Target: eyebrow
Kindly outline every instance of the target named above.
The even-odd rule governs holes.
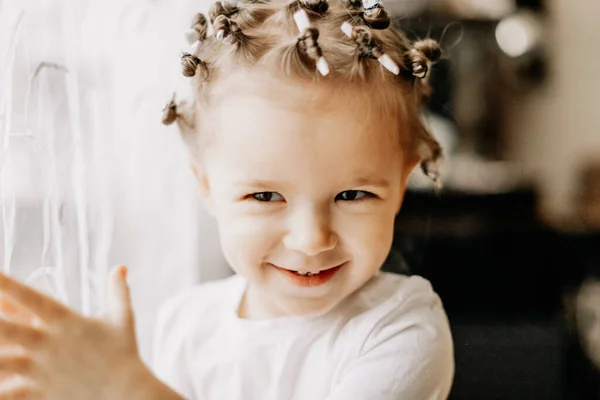
[[[248,181],[238,181],[234,183],[236,186],[249,187],[260,189],[271,189],[281,185],[274,181],[260,180],[250,180]],[[359,177],[352,182],[352,186],[368,186],[384,188],[388,188],[390,185],[389,181],[385,179],[376,179],[365,177]]]
[[[272,181],[260,180],[249,180],[247,181],[237,181],[233,183],[237,186],[248,187],[250,187],[260,189],[271,189],[274,187],[278,186],[277,182]]]
[[[371,178],[361,177],[354,180],[354,185],[357,186],[369,186],[385,188],[389,187],[390,185],[389,181],[385,179],[373,179]]]

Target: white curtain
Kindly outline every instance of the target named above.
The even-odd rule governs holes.
[[[226,276],[231,273],[221,253],[214,221],[202,209],[186,152],[174,128],[161,126],[161,110],[175,90],[181,95],[189,94],[188,82],[180,74],[179,56],[186,47],[183,33],[188,27],[194,12],[207,10],[207,1],[178,1],[32,0],[0,0],[0,266],[5,272],[55,296],[86,315],[97,315],[103,308],[105,279],[108,269],[115,264],[128,264],[142,356],[147,359],[156,309],[165,299],[184,287],[202,281]]]

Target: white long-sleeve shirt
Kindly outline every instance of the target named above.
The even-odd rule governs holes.
[[[429,400],[447,399],[451,386],[454,372],[453,345],[448,322],[440,300],[425,278],[379,273],[363,287],[327,314],[317,317],[283,317],[266,320],[242,320],[235,314],[247,282],[242,277],[237,276],[192,287],[167,301],[159,311],[153,358],[153,369],[158,376],[187,399],[210,400]]]

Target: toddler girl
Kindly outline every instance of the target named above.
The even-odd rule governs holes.
[[[47,398],[92,399],[313,400],[444,400],[449,395],[454,369],[452,339],[443,306],[426,279],[379,272],[392,245],[395,216],[400,210],[409,175],[417,165],[437,183],[436,163],[442,151],[421,123],[418,111],[428,91],[427,80],[432,63],[440,57],[440,49],[432,39],[410,43],[392,24],[381,4],[372,0],[329,3],[324,0],[244,0],[235,5],[217,2],[207,16],[195,15],[189,36],[193,48],[182,56],[183,74],[192,80],[194,98],[180,101],[174,97],[165,110],[163,123],[176,123],[190,152],[202,199],[217,221],[224,255],[237,274],[227,279],[193,286],[171,299],[159,311],[151,373],[138,358],[133,331],[133,318],[122,268],[113,270],[109,314],[103,320],[89,320],[8,278],[0,276],[0,289],[40,317],[36,325],[1,320],[0,335],[26,349],[0,363],[0,368],[27,378],[11,386],[12,393],[43,393]]]

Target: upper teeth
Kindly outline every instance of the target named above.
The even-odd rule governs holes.
[[[297,271],[297,272],[299,275],[308,276],[317,275],[319,272],[314,273],[310,272]]]

